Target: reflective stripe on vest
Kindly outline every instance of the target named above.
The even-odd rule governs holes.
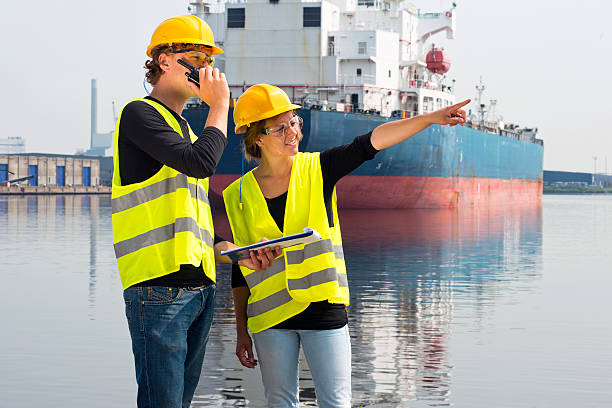
[[[199,227],[196,221],[193,218],[185,217],[175,219],[175,223],[156,228],[134,237],[114,244],[115,254],[119,258],[139,250],[148,246],[154,245],[172,239],[177,233],[186,232],[191,232],[197,237],[205,243],[208,247],[213,248],[213,238],[207,230]]]
[[[263,299],[247,304],[247,317],[254,317],[265,313],[273,310],[277,308],[282,305],[292,301],[292,298],[286,288],[279,291]]]
[[[338,274],[336,268],[328,268],[323,270],[311,273],[303,278],[297,279],[288,279],[288,290],[303,290],[308,289],[314,286],[337,281],[340,287],[348,287],[348,281],[345,274]]]
[[[327,268],[327,269],[309,274],[302,278],[298,279],[287,279],[287,287],[292,290],[303,289],[307,289],[313,286],[329,282],[337,281],[341,287],[348,287],[348,281],[345,273],[338,274],[336,268]],[[245,277],[248,287],[253,288],[269,279],[281,273],[285,272],[285,260],[282,256],[274,261],[272,266],[260,272],[251,273]],[[247,310],[247,317],[258,315],[257,310],[271,310],[282,305],[292,298],[286,290],[277,292],[272,295],[255,302],[258,305],[267,305],[262,309],[261,306],[253,307],[250,304]],[[279,296],[281,292],[287,293],[287,296]],[[343,254],[339,253],[342,258],[337,259],[343,259]],[[322,241],[318,241],[312,244],[316,244]],[[317,256],[312,254],[309,256]],[[300,252],[307,252],[305,250]]]
[[[331,239],[323,239],[312,243],[306,244],[303,250],[288,252],[286,256],[289,264],[301,264],[305,259],[320,255],[329,252],[334,252],[336,259],[344,259],[343,249],[341,245],[332,245]]]
[[[124,211],[160,197],[164,195],[175,191],[180,188],[189,188],[191,194],[194,198],[196,196],[207,205],[210,205],[208,199],[207,195],[204,189],[188,182],[187,177],[183,174],[178,173],[174,178],[165,179],[122,196],[118,197],[112,198],[111,202],[113,214]]]

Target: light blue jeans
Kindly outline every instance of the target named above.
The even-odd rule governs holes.
[[[348,325],[341,328],[329,330],[301,330],[269,329],[253,334],[258,359],[261,371],[268,408],[298,407],[299,403],[298,393],[299,369],[299,349],[301,343],[313,378],[318,406],[322,408],[351,408],[351,349]]]

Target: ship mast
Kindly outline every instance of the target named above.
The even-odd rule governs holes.
[[[480,78],[480,83],[475,86],[476,89],[478,93],[478,98],[477,96],[479,111],[479,126],[483,126],[484,122],[485,112],[485,105],[482,101],[482,95],[484,91],[486,88],[483,82],[482,75]]]
[[[491,99],[489,104],[488,117],[488,121],[491,122],[497,123],[498,122],[496,112],[496,108],[497,100],[495,99]]]
[[[201,18],[206,13],[210,12],[210,5],[208,1],[197,0],[189,2],[190,6],[191,7],[188,7],[189,12]]]

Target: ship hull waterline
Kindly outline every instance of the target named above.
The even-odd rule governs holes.
[[[340,180],[337,186],[338,204],[339,208],[356,209],[410,209],[480,207],[491,205],[496,207],[508,205],[532,204],[537,205],[541,204],[542,194],[542,180],[514,180],[460,177],[456,178],[439,177],[363,176],[353,176],[349,175]],[[209,199],[213,208],[223,208],[222,191],[234,181],[239,178],[241,174],[217,174],[211,177]]]

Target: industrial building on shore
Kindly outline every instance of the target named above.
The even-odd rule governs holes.
[[[585,187],[589,186],[593,187],[608,188],[612,187],[612,175],[597,173],[578,172],[558,171],[549,171],[545,170],[543,173],[543,182],[544,186],[581,186]]]
[[[21,154],[10,154],[0,155],[0,194],[59,194],[82,193],[110,193],[110,180],[112,176],[112,158],[79,155],[46,154],[38,153],[25,153]]]
[[[112,146],[113,131],[102,133],[97,132],[97,84],[96,79],[91,79],[91,123],[90,148],[74,155],[41,153],[25,153],[25,139],[18,137],[0,138],[0,194],[55,194],[110,193],[113,169]]]

